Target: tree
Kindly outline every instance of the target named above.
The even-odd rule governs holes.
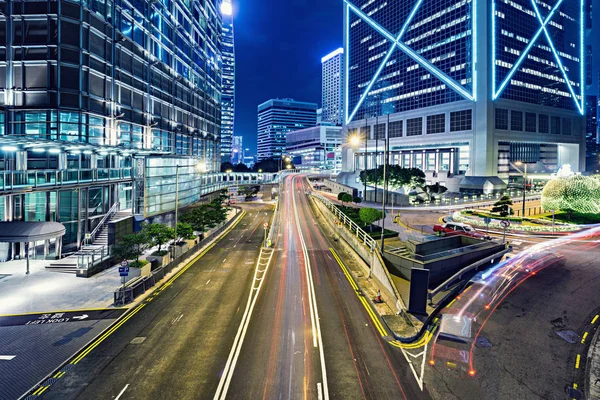
[[[170,240],[174,239],[174,230],[168,226],[163,224],[145,224],[142,229],[142,231],[148,238],[150,241],[152,247],[158,245],[158,251],[160,254],[162,245],[166,244]]]
[[[181,217],[180,220],[181,222],[186,223],[192,226],[193,230],[201,233],[205,231],[207,223],[207,205],[202,205],[192,209]]]
[[[574,175],[566,177],[558,177],[551,180],[547,183],[542,192],[542,208],[548,210],[565,210],[571,216],[573,212],[586,213],[600,213],[600,180],[592,176]]]
[[[338,200],[343,202],[343,199],[344,195],[349,194],[345,192],[340,192],[339,194],[338,192],[337,198]]]
[[[381,210],[366,207],[360,209],[359,214],[360,219],[364,224],[369,226],[372,232],[372,223],[383,218],[383,214]]]
[[[237,165],[233,166],[233,172],[249,172],[250,170],[246,165],[242,163],[238,163]]]
[[[348,193],[344,193],[341,200],[344,203],[348,203],[353,201],[353,197],[352,195]]]
[[[120,240],[118,245],[114,246],[112,251],[115,256],[123,260],[128,260],[135,259],[137,264],[139,262],[139,258],[143,253],[146,250],[150,247],[151,241],[145,232],[141,231],[142,232],[126,235]]]
[[[514,204],[508,195],[504,195],[495,203],[491,211],[497,213],[499,213],[500,216],[505,217],[511,214],[512,212],[510,207]]]
[[[180,242],[184,240],[190,240],[195,238],[194,231],[194,230],[190,224],[183,222],[178,222],[177,225],[177,237],[175,241]]]
[[[405,168],[398,165],[386,165],[386,172],[388,180],[388,185],[392,188],[401,188],[412,189],[418,186],[424,185],[425,181],[425,176],[424,172],[417,168]],[[383,166],[380,166],[376,169],[371,169],[360,172],[360,179],[362,183],[365,183],[365,178],[368,184],[373,184],[382,185],[384,181]]]
[[[362,202],[362,198],[360,197],[354,197],[353,202],[356,204],[360,204]]]
[[[225,162],[221,164],[221,172],[225,172],[229,170],[233,170],[234,167],[232,163],[230,162]]]

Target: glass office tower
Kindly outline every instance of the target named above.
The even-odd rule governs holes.
[[[316,125],[317,103],[298,102],[292,99],[272,99],[258,106],[258,135],[257,140],[258,160],[274,157],[280,157],[285,153],[286,145],[286,133],[296,130],[311,127]]]
[[[222,46],[221,44],[223,72],[222,81],[222,109],[221,122],[222,122],[221,133],[220,152],[222,162],[231,162],[232,152],[232,139],[234,131],[235,97],[235,63],[234,34],[232,4],[230,0],[224,0],[221,6],[221,11],[223,20],[222,31]]]
[[[146,216],[172,211],[174,207],[176,166],[182,167],[180,184],[185,192],[188,188],[186,181],[198,179],[189,167],[202,162],[206,170],[215,170],[219,167],[218,141],[220,133],[221,81],[221,16],[214,2],[195,2],[184,0],[20,1],[0,1],[0,219],[10,221],[59,221],[67,227],[63,243],[67,250],[78,248],[86,232],[91,231],[106,212],[118,201],[121,210]],[[179,193],[186,205],[197,199],[200,191],[189,187],[190,193]],[[162,183],[148,196],[149,177]]]
[[[343,47],[332,52],[322,58],[322,111],[321,120],[317,123],[324,122],[342,126],[344,97],[343,91],[344,87],[343,76],[344,64]]]
[[[391,162],[423,168],[429,182],[440,182],[457,191],[465,177],[480,178],[467,180],[470,186],[500,176],[505,182],[521,172],[513,166],[516,161],[535,163],[548,174],[563,164],[571,164],[576,171],[584,167],[585,137],[583,71],[583,25],[582,0],[559,0],[542,3],[526,0],[503,1],[489,0],[395,0],[389,1],[345,0],[345,121],[348,135],[355,133],[369,136],[367,162],[369,167],[383,163],[382,140],[387,134],[391,139]],[[353,171],[364,167],[364,150],[356,149],[345,156],[344,171]],[[517,159],[524,154],[532,154],[529,159]]]

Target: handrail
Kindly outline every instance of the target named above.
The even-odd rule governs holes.
[[[511,252],[512,248],[509,247],[497,253],[496,253],[476,262],[460,270],[453,275],[437,287],[428,293],[429,299],[432,299],[435,295],[441,291],[446,289],[457,280],[462,278],[462,275],[485,264],[503,256],[507,253]]]
[[[95,240],[95,237],[98,232],[105,224],[107,220],[115,214],[119,207],[120,203],[121,202],[115,202],[104,216],[90,234],[90,235],[92,242]],[[84,238],[80,244],[80,248],[83,247],[83,243],[84,243],[86,239]]]
[[[375,250],[377,246],[377,241],[361,228],[353,221],[343,213],[340,209],[327,199],[321,195],[316,193],[311,193],[312,196],[318,199],[330,210],[335,214],[338,219],[349,227],[350,231],[356,232],[356,236],[361,239],[365,245],[369,247],[371,251]]]

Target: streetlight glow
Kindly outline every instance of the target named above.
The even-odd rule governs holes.
[[[349,141],[350,145],[354,147],[358,147],[360,143],[360,137],[357,135],[353,135],[349,137]]]

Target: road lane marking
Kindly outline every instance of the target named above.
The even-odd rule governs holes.
[[[115,400],[119,400],[121,396],[122,396],[129,386],[129,384],[126,384],[125,386],[117,396],[115,399]]]
[[[296,196],[292,196],[293,207],[296,225],[298,232],[305,261],[305,265],[309,279],[308,283],[309,289],[309,304],[312,296],[312,299],[314,303],[315,322],[318,338],[321,368],[323,383],[324,400],[329,400],[328,386],[324,353],[320,323],[312,274],[312,270],[307,248],[301,228],[297,205]],[[291,177],[292,185],[295,184],[296,176]]]
[[[0,355],[0,361],[10,361],[16,357],[16,355]]]
[[[323,400],[323,394],[322,385],[319,381],[319,383],[317,383],[317,386],[318,400]]]
[[[577,354],[576,359],[575,365],[575,369],[579,369],[580,365],[580,361],[581,357],[580,354]]]
[[[255,305],[262,286],[265,280],[260,278],[258,287],[254,287],[254,282],[258,279],[259,267],[262,263],[263,251],[262,247],[257,262],[253,279],[251,284],[253,290],[250,291],[246,308],[243,314],[241,322],[237,332],[222,375],[213,400],[225,400],[228,390],[237,362]],[[269,252],[267,262],[263,274],[263,279],[266,274],[274,253],[273,249],[264,250]]]
[[[339,256],[332,247],[330,251],[341,268],[343,272],[350,284],[354,289],[357,296],[363,305],[374,324],[379,333],[382,337],[386,337],[387,333],[385,329],[364,297],[359,294],[359,289],[357,285],[352,278],[348,270],[343,262]]]
[[[591,324],[595,324],[595,323],[598,319],[600,315],[597,315],[592,319]]]
[[[588,335],[588,332],[584,332],[581,342],[581,344],[584,344],[586,339]]]

